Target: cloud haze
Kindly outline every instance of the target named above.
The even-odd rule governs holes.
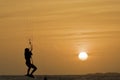
[[[0,60],[1,65],[0,68],[0,74],[24,74],[26,69],[24,62],[24,48],[28,46],[27,41],[30,38],[32,38],[34,46],[34,54],[33,56],[35,64],[38,66],[38,70],[35,74],[81,74],[101,72],[120,72],[119,58],[120,54],[120,42],[119,44],[120,38],[120,1],[118,0],[33,0],[19,0],[21,1],[15,0],[0,0],[0,36],[0,45],[1,43],[0,50],[0,55],[1,53]],[[77,56],[80,51],[87,51],[89,55],[89,59],[84,62],[80,61]]]

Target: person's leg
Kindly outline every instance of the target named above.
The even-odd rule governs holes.
[[[33,69],[30,75],[34,75],[33,74],[37,69],[37,67],[36,66],[32,64],[31,66]]]
[[[27,74],[28,76],[31,68],[32,67],[28,67]]]
[[[30,63],[26,63],[27,67],[28,67],[26,76],[30,75],[31,64]]]

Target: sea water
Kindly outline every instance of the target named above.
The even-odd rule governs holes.
[[[17,75],[18,76],[14,75],[5,75],[1,76],[3,75],[0,76],[0,80],[120,80],[120,73],[116,73],[118,74],[114,73],[107,74],[109,73],[105,74],[95,74],[81,75],[35,75],[35,78],[31,78],[23,75],[24,76],[20,75],[19,76]]]

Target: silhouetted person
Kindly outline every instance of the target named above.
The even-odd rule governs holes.
[[[33,64],[32,57],[32,49],[30,50],[29,48],[25,48],[25,52],[24,52],[26,63],[26,64],[28,68],[26,76],[28,76],[34,78],[33,74],[37,69],[37,67]],[[31,69],[33,69],[31,73],[30,72]]]

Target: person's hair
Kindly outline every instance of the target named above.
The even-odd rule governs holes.
[[[29,52],[29,48],[25,48],[25,52]]]

